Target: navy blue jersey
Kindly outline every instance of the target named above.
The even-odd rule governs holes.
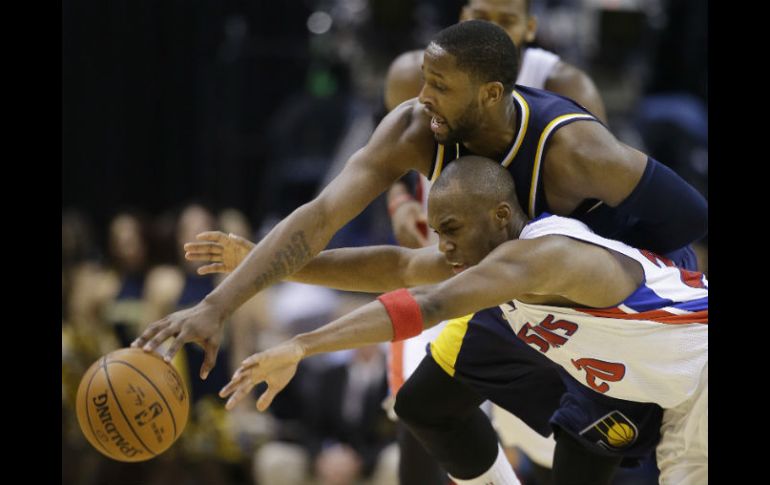
[[[588,121],[602,123],[587,110],[573,100],[544,90],[517,85],[512,94],[517,114],[516,134],[514,139],[500,163],[508,169],[513,177],[520,205],[531,219],[545,212],[553,212],[548,206],[543,188],[542,164],[549,139],[560,128],[576,121]],[[585,223],[595,232],[601,236],[623,241],[624,230],[636,222],[635,218],[620,214],[613,208],[596,199],[584,201],[573,213],[568,215]],[[437,143],[432,166],[428,177],[431,182],[435,181],[444,167],[461,156],[474,154],[461,144],[446,146]]]

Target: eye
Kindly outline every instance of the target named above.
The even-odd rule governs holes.
[[[445,86],[435,82],[436,81],[430,81],[426,83],[433,88],[440,92],[444,92],[447,88]]]

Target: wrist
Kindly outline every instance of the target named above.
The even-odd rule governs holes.
[[[407,289],[403,288],[398,290],[393,291],[380,295],[377,299],[384,307],[391,321],[393,332],[392,342],[401,341],[420,334],[424,328],[424,320],[419,304]]]
[[[312,355],[309,337],[308,334],[299,334],[290,339],[291,344],[295,346],[299,359],[302,359],[310,355]]]
[[[219,314],[221,323],[230,317],[233,312],[226,309],[226,305],[222,302],[221,295],[216,295],[216,289],[210,293],[202,300],[200,304],[207,306],[215,312]]]

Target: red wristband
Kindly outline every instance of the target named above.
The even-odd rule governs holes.
[[[406,288],[397,290],[386,293],[377,298],[384,306],[391,320],[393,326],[394,336],[392,340],[394,342],[407,339],[420,334],[423,330],[423,320],[419,305]]]
[[[388,202],[388,214],[392,217],[396,210],[404,203],[410,201],[415,200],[410,194],[406,193],[401,193]]]

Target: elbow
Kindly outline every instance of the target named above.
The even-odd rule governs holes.
[[[329,227],[330,218],[327,206],[318,199],[315,199],[302,205],[295,211],[304,219],[310,221],[310,227],[312,227],[313,232],[322,233],[325,228]]]

